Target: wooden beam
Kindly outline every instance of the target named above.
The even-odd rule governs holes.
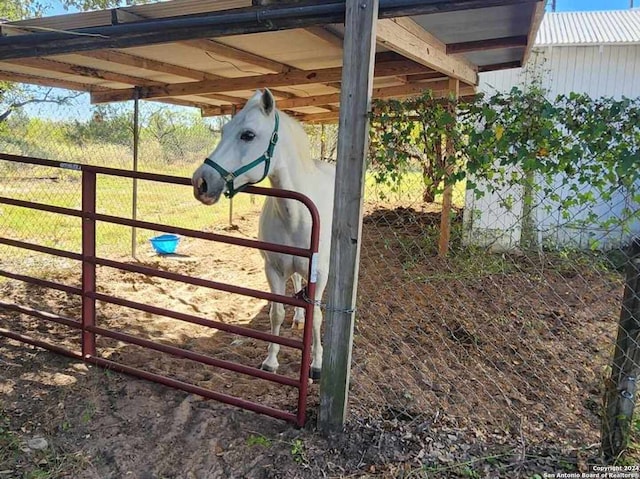
[[[40,86],[61,88],[78,91],[105,91],[94,84],[87,84],[47,77],[36,76],[27,74],[0,70],[0,81],[6,81],[20,83],[31,84]]]
[[[235,78],[229,78],[218,80],[176,84],[170,84],[148,87],[140,89],[140,98],[144,99],[204,94],[248,90],[260,88],[324,83],[342,80],[342,67],[306,71],[293,71],[285,73]],[[375,72],[375,77],[384,77],[402,74],[424,73],[424,66],[408,60],[386,62],[376,65]],[[133,99],[134,93],[133,89],[110,92],[106,94],[100,93],[92,96],[92,103],[100,103],[116,101],[124,101]]]
[[[221,76],[201,71],[143,57],[113,50],[100,50],[92,52],[81,54],[83,56],[98,59],[112,63],[134,67],[151,71],[171,74],[192,80],[213,80],[223,78]]]
[[[414,28],[407,28],[407,21],[399,22],[394,19],[384,19],[378,21],[377,30],[378,43],[408,58],[451,77],[456,78],[468,84],[477,85],[478,79],[475,67],[464,59],[448,56],[444,44],[424,30],[421,34]]]
[[[446,80],[449,78],[439,72],[433,71],[427,73],[412,75],[408,77],[409,82],[417,82],[427,80]]]
[[[106,70],[82,66],[45,58],[23,58],[25,59],[8,60],[5,62],[17,65],[41,70],[85,77],[137,86],[147,86],[162,85],[161,82],[139,77],[107,71]]]
[[[121,65],[125,65],[156,72],[167,73],[195,80],[215,80],[223,78],[222,76],[176,65],[139,56],[112,50],[105,50],[81,54],[82,56],[98,59]],[[232,103],[240,102],[244,98],[218,94],[218,95],[213,94],[205,97],[217,100]]]
[[[451,233],[451,219],[452,203],[453,185],[447,182],[452,172],[453,158],[455,154],[452,134],[449,132],[446,136],[446,152],[444,177],[445,181],[441,214],[440,233],[438,255],[445,258],[449,249]],[[458,79],[449,79],[449,92],[456,100],[459,96],[460,92],[460,84]],[[451,113],[455,119],[455,108]]]
[[[296,119],[302,122],[313,123],[322,123],[337,122],[339,119],[339,111],[330,111],[328,112],[319,113],[303,114],[295,115]]]
[[[428,90],[432,91],[435,98],[446,96],[449,92],[448,87],[449,83],[447,79],[434,81],[418,83],[410,83],[403,85],[388,87],[377,88],[372,90],[372,97],[376,99],[400,98],[418,95]],[[340,102],[340,92],[330,94],[305,97],[299,97],[277,102],[277,107],[282,110],[288,110],[310,106],[323,107]],[[235,105],[215,106],[205,107],[202,112],[203,116],[215,116],[231,114],[234,107],[238,110],[244,106],[244,102]],[[309,114],[299,113],[295,116],[299,116],[306,121],[316,121],[315,114]],[[475,89],[469,86],[465,86],[460,91],[466,95],[470,95],[475,93]]]
[[[519,61],[514,61],[512,62],[508,62],[496,64],[485,65],[479,67],[479,72],[484,72],[500,70],[506,69],[517,68],[521,67],[523,64]]]
[[[230,46],[212,40],[204,39],[198,39],[181,42],[180,43],[206,52],[226,58],[241,61],[264,69],[276,73],[285,73],[292,70],[293,68],[285,64]]]
[[[545,10],[546,0],[538,0],[535,6],[531,19],[530,28],[529,27],[527,46],[526,46],[524,55],[522,60],[522,64],[525,65],[527,62],[535,41],[536,36],[544,15]]]
[[[372,96],[377,99],[394,98],[416,95],[428,90],[440,92],[447,90],[448,86],[448,80],[442,80],[438,81],[417,83],[410,83],[403,85],[373,89]],[[340,92],[328,94],[305,97],[299,97],[286,100],[278,101],[276,105],[279,109],[284,110],[311,106],[320,107],[340,102]],[[207,109],[203,112],[204,116],[212,116],[230,114],[232,106],[217,107],[213,106]],[[234,106],[238,109],[243,108],[243,103]]]
[[[325,433],[341,431],[346,420],[356,299],[362,231],[362,214],[369,130],[369,117],[373,80],[378,0],[346,0],[345,34],[343,57],[344,70],[342,77],[343,94],[341,106],[337,157],[341,159],[337,164],[327,300],[331,307],[326,310],[327,319],[324,340],[323,365],[320,388],[319,429]]]
[[[521,36],[515,36],[463,42],[447,44],[446,49],[447,54],[460,54],[469,52],[482,51],[497,49],[501,49],[522,47],[526,47],[527,43],[527,36],[523,35]]]

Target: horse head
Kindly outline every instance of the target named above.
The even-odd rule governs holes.
[[[221,140],[215,149],[193,175],[192,182],[196,199],[207,205],[216,203],[223,193],[230,197],[248,185],[258,183],[268,175],[272,162],[273,153],[278,141],[279,115],[275,108],[275,101],[270,91],[266,89],[255,93],[242,110],[223,126]]]

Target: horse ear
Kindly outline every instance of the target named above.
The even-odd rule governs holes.
[[[263,111],[267,116],[271,114],[275,107],[275,100],[272,94],[269,89],[265,89],[262,95],[261,100],[261,107]]]

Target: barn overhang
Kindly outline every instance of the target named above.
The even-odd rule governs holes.
[[[279,107],[304,121],[336,121],[338,117],[342,69],[345,1],[193,0],[173,0],[168,2],[10,22],[0,25],[0,80],[35,84],[89,92],[94,103],[131,100],[135,98],[198,107],[204,115],[225,115],[242,106],[256,88],[270,87],[279,101]],[[459,79],[461,96],[473,94],[478,81],[478,72],[520,66],[526,59],[544,11],[544,0],[380,0],[376,36],[376,51],[374,75],[374,98],[401,98],[432,90],[435,96],[446,95],[448,78]]]

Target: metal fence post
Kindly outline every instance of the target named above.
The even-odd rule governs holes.
[[[94,216],[96,212],[96,173],[82,169],[82,210],[83,214],[82,221],[82,353],[83,357],[96,355],[95,333],[86,330],[87,326],[95,326],[96,312],[96,301],[93,295],[96,290],[96,268],[95,264],[96,248],[96,221]]]
[[[135,90],[134,106],[133,129],[133,171],[138,172],[139,141],[139,135],[140,131],[139,122],[139,95],[140,91],[138,87]],[[138,188],[138,182],[137,178],[132,178],[132,219],[137,220]],[[137,231],[136,227],[132,227],[131,232],[131,253],[133,258],[136,258],[137,254]]]
[[[621,311],[618,332],[612,366],[611,378],[606,383],[604,402],[604,413],[602,421],[601,441],[603,455],[607,461],[614,460],[623,452],[627,445],[629,432],[633,417],[636,395],[638,374],[640,369],[640,237],[636,237],[629,248],[626,272],[626,282]]]

